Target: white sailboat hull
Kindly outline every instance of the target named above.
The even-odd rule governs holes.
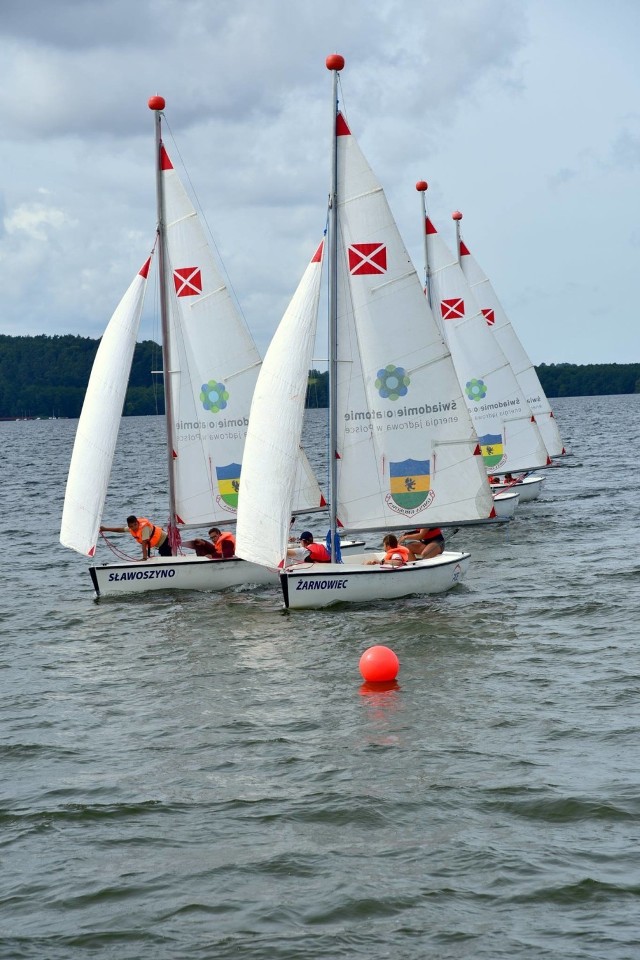
[[[120,563],[107,563],[89,568],[96,595],[100,597],[165,590],[221,591],[230,588],[245,585],[278,585],[278,571],[234,557],[229,559],[215,560],[190,554],[171,557],[156,556],[146,561],[127,561]],[[342,548],[343,554],[362,550],[365,541],[344,541]]]
[[[511,519],[515,514],[519,501],[519,493],[511,489],[503,492],[495,493],[493,499],[496,516],[502,519]]]
[[[524,478],[524,480],[509,484],[491,484],[491,489],[494,494],[506,492],[517,492],[519,497],[519,502],[522,503],[531,501],[537,498],[540,494],[544,482],[546,478],[543,476],[537,475]]]
[[[279,573],[286,607],[290,609],[315,609],[328,607],[340,603],[363,603],[375,601],[396,599],[414,594],[435,594],[445,592],[461,581],[468,570],[470,553],[446,551],[439,556],[428,560],[421,560],[398,567],[370,565],[366,561],[375,558],[375,554],[348,555],[344,564],[317,563],[292,565]]]
[[[194,555],[155,557],[147,561],[112,563],[89,567],[90,573],[97,596],[102,597],[163,590],[221,591],[233,587],[250,584],[277,584],[279,572],[236,558],[214,560]]]

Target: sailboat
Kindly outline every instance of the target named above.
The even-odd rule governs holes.
[[[278,583],[278,572],[237,558],[215,560],[179,552],[180,529],[228,525],[236,519],[243,450],[251,399],[262,360],[219,270],[198,217],[162,142],[161,117],[166,101],[157,95],[148,101],[155,118],[158,233],[157,242],[162,323],[169,504],[168,530],[173,556],[93,565],[89,570],[97,596],[165,589],[218,590],[246,583]],[[150,257],[132,282],[108,324],[95,359],[78,426],[68,477],[60,535],[61,544],[94,559],[150,264]],[[297,448],[292,511],[315,511],[326,504],[303,450]]]
[[[469,565],[469,552],[447,550],[439,556],[394,567],[383,564],[384,551],[338,558],[336,533],[402,530],[486,521],[495,516],[481,450],[457,380],[451,356],[432,315],[382,189],[360,150],[337,101],[337,81],[345,60],[338,54],[327,57],[327,67],[333,74],[331,175],[326,252],[323,244],[312,258],[265,356],[254,395],[245,448],[242,495],[238,509],[237,553],[249,561],[268,566],[286,563],[286,537],[294,458],[302,427],[304,389],[316,327],[322,259],[327,259],[329,320],[329,497],[332,557],[330,563],[286,564],[280,574],[286,608],[323,608],[339,602],[363,602],[447,591],[461,581]],[[280,412],[275,422],[265,398]]]
[[[460,229],[463,216],[459,210],[451,214],[456,226],[456,244],[461,267],[486,319],[487,324],[505,354],[534,414],[550,459],[566,455],[566,450],[562,441],[555,416],[531,361],[494,290],[493,286],[462,238]],[[537,477],[524,476],[514,484],[501,484],[508,489],[521,489],[522,499],[529,499],[531,487],[535,488]]]
[[[420,181],[416,186],[422,198],[427,292],[429,300],[450,350],[467,405],[478,435],[486,467],[490,474],[528,473],[551,462],[535,417],[523,391],[500,344],[493,334],[457,259],[445,243],[425,208],[426,181]],[[529,491],[539,493],[545,477],[538,477],[529,484]],[[519,486],[521,503],[523,497]]]

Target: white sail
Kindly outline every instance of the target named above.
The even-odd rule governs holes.
[[[294,483],[299,457],[308,374],[312,360],[319,301],[323,243],[309,264],[280,323],[264,358],[254,393],[244,451],[242,490],[238,509],[236,535],[236,554],[244,559],[266,566],[277,567],[285,555],[292,507],[295,495]]]
[[[176,441],[173,456],[176,519],[179,523],[191,526],[230,522],[236,518],[243,452],[252,397],[260,365],[260,356],[219,270],[196,212],[163,146],[161,162],[165,201],[167,270],[174,281],[170,284],[169,343],[166,347],[166,369],[171,379],[174,408],[173,434]],[[302,463],[298,469],[297,509],[316,508],[322,503],[320,490],[301,450]]]
[[[61,526],[60,541],[63,545],[90,557],[94,556],[118,433],[143,304],[150,261],[150,257],[134,279],[115,311],[102,337],[93,365],[76,433],[66,488]]]
[[[533,413],[550,457],[561,456],[565,451],[554,415],[534,367],[497,296],[488,278],[462,239],[459,244],[460,265],[480,307],[488,325],[510,364],[520,386]]]
[[[291,513],[298,513],[316,511],[320,508],[326,508],[326,500],[319,487],[319,483],[303,448],[300,446],[298,453],[298,458]]]
[[[498,341],[492,336],[482,312],[459,264],[428,217],[426,223],[430,303],[441,323],[482,449],[485,465],[489,470],[514,472],[529,470],[549,463],[547,450],[527,400]]]
[[[475,431],[468,413],[448,348],[432,314],[381,187],[360,150],[342,114],[337,115],[337,183],[339,231],[337,237],[337,343],[337,436],[338,476],[337,509],[339,519],[347,530],[398,529],[489,518],[494,507]]]

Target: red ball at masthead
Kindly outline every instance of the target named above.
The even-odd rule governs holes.
[[[461,212],[456,210],[452,214],[452,219],[456,221],[460,221],[463,217],[463,215]]]
[[[332,54],[326,57],[326,65],[327,69],[331,70],[340,71],[344,68],[345,62],[343,55],[337,54]]]
[[[164,110],[165,106],[165,100],[162,96],[158,95],[153,95],[148,101],[148,107],[152,110],[159,111]]]
[[[425,192],[428,188],[428,184],[425,180],[421,180],[416,183],[416,190],[420,192]]]

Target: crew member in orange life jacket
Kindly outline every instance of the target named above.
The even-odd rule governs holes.
[[[234,535],[227,531],[222,531],[218,528],[211,528],[208,532],[211,541],[222,558],[230,558],[234,556],[236,543]]]
[[[445,541],[441,529],[437,527],[432,527],[428,528],[421,528],[407,532],[400,537],[398,542],[407,546],[414,559],[428,559],[440,555],[444,550]]]
[[[141,546],[143,560],[149,559],[151,551],[154,547],[161,556],[171,556],[171,549],[166,532],[160,527],[155,525],[148,519],[132,515],[127,518],[127,527],[114,527],[100,526],[100,532],[129,532]]]
[[[299,559],[303,562],[331,562],[331,556],[323,544],[314,542],[312,533],[308,531],[304,531],[299,538],[300,546],[300,550],[303,555]],[[297,553],[296,548],[289,548],[293,554]]]
[[[408,548],[399,544],[398,540],[394,534],[388,534],[383,538],[383,543],[386,553],[382,560],[373,559],[366,561],[368,565],[380,563],[380,565],[403,566],[413,557]]]
[[[234,556],[236,543],[235,538],[231,533],[227,531],[221,532],[219,528],[211,528],[208,532],[211,541],[222,558],[230,558]]]

